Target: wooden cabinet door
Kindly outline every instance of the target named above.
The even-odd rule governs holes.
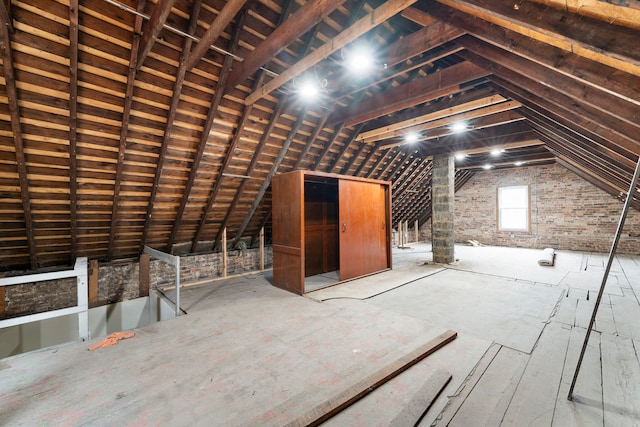
[[[340,252],[340,280],[345,280],[382,270],[388,268],[387,243],[387,213],[386,194],[384,186],[380,184],[346,180],[339,180],[339,214]]]
[[[304,293],[304,206],[303,201],[304,193],[302,173],[294,173],[275,176],[272,182],[272,198],[273,202],[272,215],[273,237],[273,280],[275,286],[300,294]]]

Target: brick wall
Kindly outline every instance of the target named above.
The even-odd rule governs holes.
[[[73,306],[77,305],[76,280],[72,278],[5,287],[5,318],[14,317]],[[139,263],[133,261],[99,264],[98,281],[98,305],[108,304],[138,298],[139,294]],[[180,259],[181,269],[181,284],[203,279],[220,277],[222,273],[222,253],[184,256]],[[228,251],[227,275],[259,270],[259,249],[248,249],[241,251]],[[151,288],[161,285],[173,284],[175,280],[174,266],[157,260],[151,260]],[[265,250],[265,269],[272,265],[272,251],[269,245]]]
[[[455,194],[455,240],[459,243],[472,239],[488,245],[535,248],[553,247],[557,249],[596,252],[609,252],[623,206],[621,202],[559,165],[547,165],[478,172]],[[531,213],[530,233],[497,231],[497,187],[528,184],[530,191]],[[617,253],[640,254],[640,231],[640,212],[630,208]],[[421,226],[421,234],[426,240],[430,240],[430,222]]]

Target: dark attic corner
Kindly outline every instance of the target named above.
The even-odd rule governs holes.
[[[640,153],[640,4],[638,0],[60,0],[3,0],[0,9],[0,425],[102,425],[104,418],[119,424],[314,425],[640,425],[640,359],[640,209],[637,166]],[[95,385],[97,371],[111,382]]]

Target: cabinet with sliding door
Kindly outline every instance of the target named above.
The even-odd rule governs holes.
[[[275,176],[272,183],[273,198],[273,245],[274,285],[293,292],[301,294],[346,280],[391,268],[391,203],[389,182],[307,171],[297,171]]]

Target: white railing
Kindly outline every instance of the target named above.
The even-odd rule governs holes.
[[[77,258],[73,270],[68,270],[55,272],[32,274],[12,277],[0,278],[0,287],[8,286],[52,280],[75,277],[77,284],[77,306],[54,310],[7,319],[0,320],[0,328],[4,328],[47,319],[74,314],[78,314],[78,330],[80,339],[85,340],[89,340],[88,299],[88,284],[87,261],[87,257]]]
[[[175,267],[175,315],[176,317],[180,316],[180,257],[165,253],[149,247],[145,245],[144,252],[148,254],[153,258],[155,258],[172,265]]]

